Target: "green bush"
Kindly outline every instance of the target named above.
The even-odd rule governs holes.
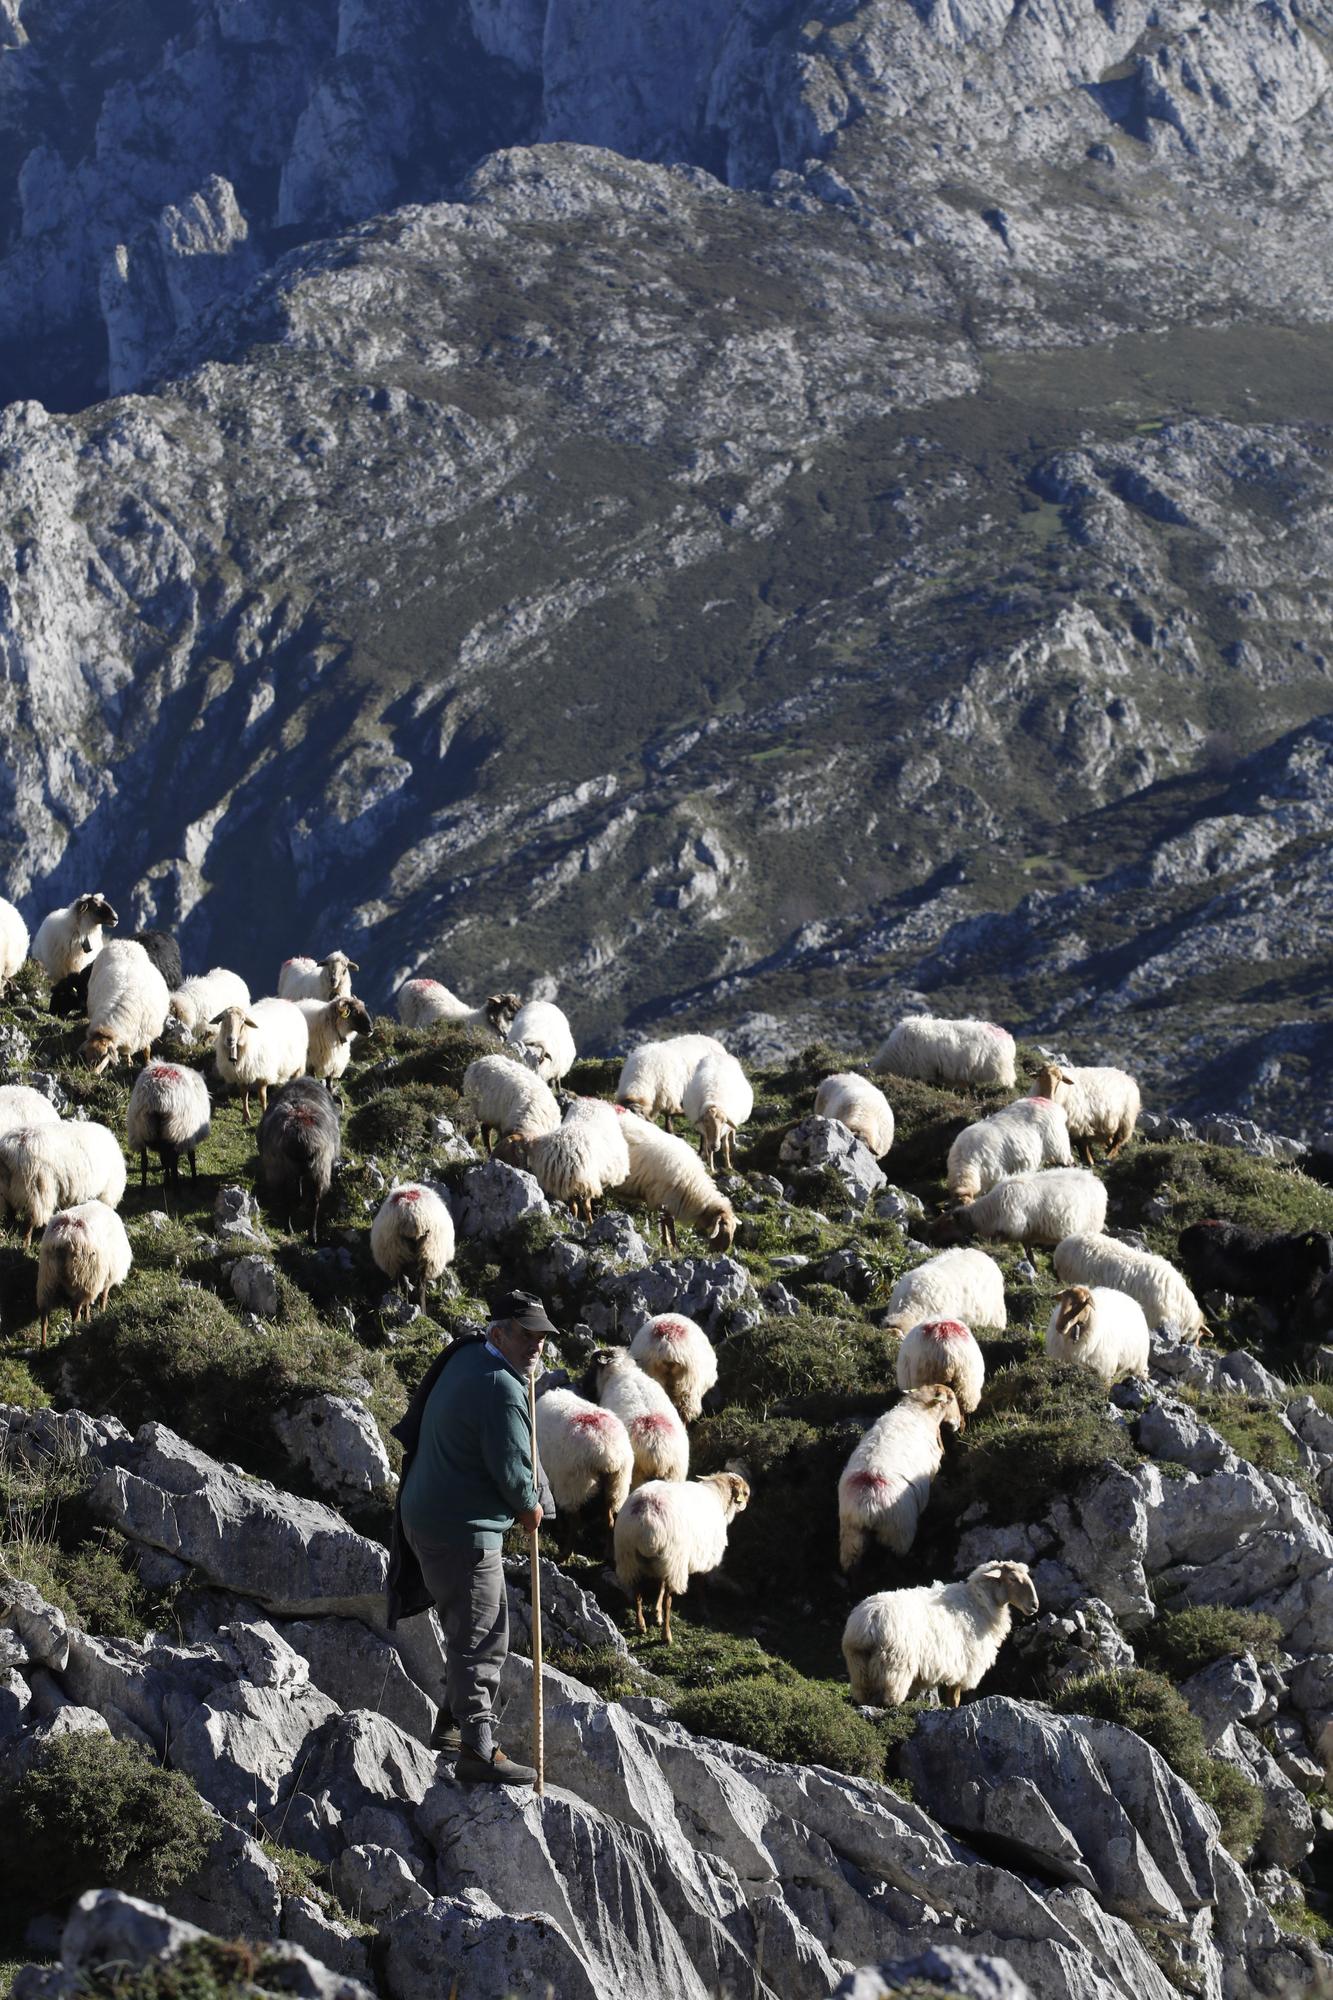
[[[851,1706],[847,1695],[813,1681],[780,1682],[758,1677],[688,1691],[672,1707],[675,1718],[695,1734],[718,1737],[784,1762],[821,1764],[848,1774],[878,1780],[883,1776],[884,1751],[877,1729]]]
[[[791,1406],[802,1414],[837,1414],[870,1398],[896,1393],[896,1337],[849,1319],[802,1315],[765,1322],[727,1339],[719,1354],[719,1395],[724,1402],[764,1411],[776,1405]]]
[[[1277,1473],[1295,1480],[1313,1493],[1314,1483],[1295,1440],[1283,1424],[1277,1411],[1267,1402],[1229,1393],[1207,1394],[1184,1390],[1180,1391],[1202,1419],[1240,1455],[1261,1470]]]
[[[436,1106],[447,1115],[453,1115],[469,1064],[480,1057],[497,1053],[500,1046],[493,1034],[478,1026],[451,1028],[438,1025],[430,1029],[409,1031],[390,1023],[377,1024],[377,1042],[387,1047],[388,1061],[376,1066],[374,1076],[367,1078],[367,1085],[384,1083],[394,1087],[409,1085],[434,1085]]]
[[[435,1142],[432,1127],[436,1117],[450,1115],[439,1089],[429,1084],[420,1082],[381,1089],[353,1112],[346,1126],[348,1142],[362,1155],[372,1155],[384,1162],[417,1163],[429,1155]]]
[[[1250,1652],[1259,1661],[1272,1660],[1279,1649],[1283,1633],[1276,1619],[1269,1615],[1208,1604],[1159,1614],[1142,1637],[1142,1645],[1165,1670],[1183,1680],[1218,1659]]]
[[[292,1970],[283,1960],[270,1956],[261,1946],[244,1941],[229,1942],[207,1937],[191,1941],[166,1960],[152,1960],[136,1968],[117,1961],[82,1972],[80,1989],[94,2000],[253,2000],[253,1996],[287,1990],[292,1983]]]
[[[987,1382],[982,1406],[946,1459],[931,1506],[957,1515],[976,1502],[983,1504],[994,1521],[1032,1520],[1041,1514],[1057,1494],[1071,1492],[1109,1460],[1126,1466],[1137,1460],[1127,1431],[1110,1416],[1104,1387],[1088,1369],[1052,1361],[1041,1356],[1002,1370]]]
[[[758,1600],[771,1607],[789,1607],[799,1630],[802,1603],[841,1595],[837,1579],[837,1482],[854,1440],[796,1419],[758,1417],[738,1409],[700,1420],[691,1430],[691,1464],[694,1475],[723,1470],[733,1460],[743,1462],[752,1486],[747,1510],[735,1517],[728,1530],[727,1574]]]

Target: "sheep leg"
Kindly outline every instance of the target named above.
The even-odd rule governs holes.
[[[192,1149],[188,1155],[192,1182],[197,1179],[197,1160],[195,1151]]]
[[[40,1327],[41,1331],[41,1346],[44,1351],[47,1344],[47,1338],[49,1323],[49,1313],[44,1312],[41,1317]]]
[[[259,1101],[261,1116],[266,1113],[267,1107],[267,1091],[268,1087],[266,1081],[258,1086]]]
[[[674,1133],[674,1113],[668,1109],[664,1114],[664,1124],[665,1130],[669,1133]]]
[[[141,1189],[146,1189],[148,1174],[148,1157],[146,1148],[140,1150]]]
[[[663,1613],[664,1601],[667,1596],[665,1578],[660,1583],[654,1610],[654,1617],[660,1630],[663,1622]]]
[[[251,1123],[249,1107],[249,1090],[248,1086],[243,1089],[242,1096],[242,1110],[243,1122],[247,1127]]]
[[[949,1706],[956,1708],[960,1705],[961,1694],[962,1690],[960,1685],[947,1686],[943,1691],[946,1700]]]
[[[671,1629],[670,1620],[672,1599],[670,1590],[664,1588],[663,1597],[663,1642],[667,1645],[671,1644]]]
[[[678,1247],[675,1219],[668,1211],[663,1211],[663,1226],[664,1240],[674,1253]]]
[[[108,1282],[101,1295],[99,1303],[99,1310],[105,1311],[109,1300],[111,1286]],[[88,1317],[91,1318],[91,1301],[89,1305]]]
[[[309,1239],[312,1244],[318,1244],[319,1197],[316,1195],[313,1206],[309,1235]]]
[[[729,1131],[724,1134],[722,1142],[724,1165],[729,1172],[734,1166],[732,1143],[734,1135]]]
[[[636,1588],[635,1595],[635,1606],[637,1631],[640,1636],[646,1635],[646,1624],[644,1616],[642,1594],[640,1590]]]

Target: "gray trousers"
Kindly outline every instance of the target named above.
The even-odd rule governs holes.
[[[488,1760],[494,1747],[495,1698],[509,1644],[508,1608],[500,1550],[480,1551],[462,1544],[430,1543],[408,1535],[426,1584],[436,1601],[446,1647],[446,1705],[460,1729],[463,1746]]]

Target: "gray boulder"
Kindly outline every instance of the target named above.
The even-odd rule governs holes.
[[[586,1321],[599,1335],[617,1332],[628,1338],[649,1319],[665,1312],[679,1312],[697,1321],[710,1336],[724,1329],[736,1307],[754,1298],[753,1284],[745,1267],[731,1256],[706,1259],[665,1257],[636,1269],[609,1274],[599,1280],[584,1307]]]
[[[546,1995],[558,1995],[560,2000],[604,2000],[617,1990],[622,2000],[635,2000],[642,1991],[625,1965],[621,1987],[608,1989],[587,1965],[580,1947],[558,1920],[542,1911],[504,1908],[483,1888],[473,1886],[440,1898],[389,1923],[385,1931],[385,1980],[391,2000],[437,2000],[454,1987],[464,1992],[463,1980],[479,1995],[512,1995],[514,2000],[546,2000]],[[671,1989],[660,1989],[654,2000]]]
[[[924,1952],[909,1960],[898,1960],[875,1967],[860,1967],[841,1981],[829,2000],[889,2000],[915,1989],[930,1989],[960,1996],[960,2000],[1036,2000],[1031,1990],[1005,1961],[988,1956],[973,1956],[952,1946],[940,1946]]]
[[[341,1902],[365,1921],[394,1915],[428,1906],[433,1898],[416,1878],[404,1857],[392,1848],[368,1844],[347,1847],[335,1860],[332,1867],[333,1884]]]
[[[549,1204],[533,1175],[494,1159],[466,1168],[459,1194],[450,1201],[458,1231],[464,1238],[501,1243],[528,1217],[550,1215]]]
[[[338,1502],[391,1497],[397,1483],[383,1439],[369,1409],[358,1398],[323,1393],[305,1401],[290,1410],[277,1410],[272,1417],[274,1429],[293,1463],[305,1468],[319,1492]]]
[[[243,1309],[269,1319],[276,1317],[279,1303],[276,1268],[268,1258],[252,1254],[241,1258],[230,1269],[230,1284],[233,1295]]]
[[[883,1192],[888,1179],[864,1143],[838,1120],[811,1116],[801,1121],[785,1134],[780,1147],[780,1162],[798,1174],[830,1166],[844,1183],[849,1200],[859,1209],[873,1196]]]

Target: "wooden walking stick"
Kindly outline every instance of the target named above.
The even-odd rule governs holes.
[[[542,1676],[542,1640],[538,1541],[539,1531],[534,1527],[529,1538],[531,1589],[531,1646],[533,1677],[532,1749],[536,1778],[535,1790],[538,1796],[544,1795],[544,1722]],[[535,1485],[538,1466],[536,1419],[535,1375],[528,1375],[528,1391],[531,1453]]]

